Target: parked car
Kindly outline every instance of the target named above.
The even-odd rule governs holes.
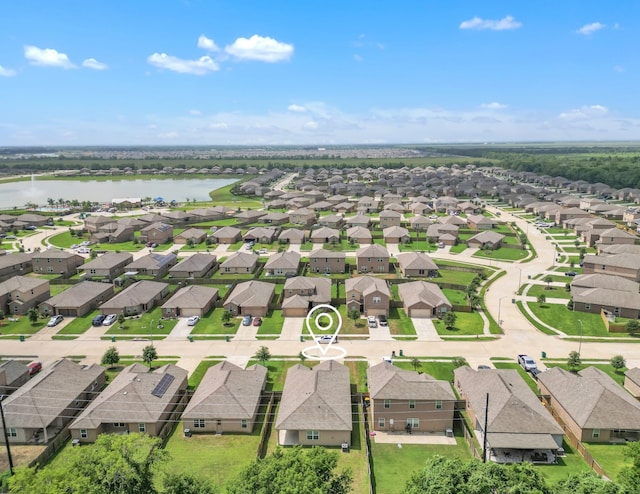
[[[573,271],[567,271],[566,273],[565,271],[565,276],[575,277],[577,274],[577,272]]]
[[[388,326],[388,321],[386,316],[384,315],[380,315],[378,318],[379,324],[381,327],[385,327]]]
[[[117,319],[117,314],[110,314],[106,316],[103,322],[103,326],[108,326],[114,323]]]
[[[378,326],[377,322],[375,318],[368,320],[368,327],[371,328],[377,328]]]
[[[27,365],[28,370],[28,374],[31,376],[36,374],[41,371],[42,367],[42,366],[41,362],[37,361],[33,361]]]
[[[51,317],[48,323],[47,324],[48,327],[53,327],[60,323],[63,319],[64,319],[62,315],[58,315]]]
[[[324,335],[316,338],[316,341],[319,343],[327,343],[327,344],[331,342],[333,337],[330,335]],[[335,339],[333,341],[337,343],[338,341],[338,335],[335,335]]]
[[[478,370],[490,370],[491,368],[490,366],[486,365],[478,365]]]
[[[31,231],[36,230],[36,227],[32,225],[28,225],[24,227],[24,230],[28,230]]]
[[[77,253],[84,254],[89,254],[91,253],[91,249],[88,247],[81,247],[77,249]]]
[[[265,248],[263,248],[259,250],[259,254],[267,254],[268,252],[269,251]]]
[[[187,325],[190,326],[195,326],[196,324],[199,320],[200,319],[199,316],[195,315],[190,317],[187,320]]]
[[[104,321],[106,317],[107,316],[103,314],[99,314],[95,316],[92,321],[92,325],[97,327],[98,326],[102,326]]]
[[[376,323],[376,317],[374,316],[368,316],[367,319],[368,323]]]
[[[250,326],[252,321],[252,316],[250,315],[245,315],[242,320],[242,325],[245,326]]]
[[[262,318],[260,317],[255,317],[253,320],[253,326],[260,326],[262,322]]]

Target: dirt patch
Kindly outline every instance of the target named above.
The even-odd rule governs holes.
[[[13,461],[14,467],[26,466],[37,457],[45,448],[45,446],[27,445],[10,445],[10,448]],[[6,447],[4,445],[0,445],[0,472],[3,472],[9,468],[8,455],[7,457]]]

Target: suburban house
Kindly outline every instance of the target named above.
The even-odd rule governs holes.
[[[4,280],[16,275],[23,275],[33,271],[32,254],[16,252],[9,255],[0,255],[0,280]]]
[[[283,293],[284,298],[282,302],[282,315],[285,317],[305,317],[310,309],[315,305],[324,304],[329,304],[331,301],[331,280],[324,278],[298,276],[298,277],[289,278],[285,281]]]
[[[166,318],[175,317],[184,317],[195,316],[204,317],[214,306],[219,296],[218,289],[206,286],[196,285],[188,285],[177,290],[162,306],[162,316]]]
[[[397,254],[397,260],[400,272],[406,277],[413,277],[417,276],[422,277],[437,277],[439,268],[431,258],[430,256],[424,253],[412,252]]]
[[[346,223],[349,227],[353,227],[358,226],[365,228],[369,228],[371,224],[371,218],[364,214],[359,213],[346,219]]]
[[[316,219],[316,212],[305,208],[301,208],[296,210],[289,213],[289,222],[292,224],[307,226],[314,224]]]
[[[425,318],[442,317],[443,314],[452,310],[452,306],[438,285],[422,281],[414,281],[412,282],[402,283],[398,285],[398,293],[399,297],[403,303],[403,307],[408,317]]]
[[[345,271],[345,252],[336,252],[323,249],[317,249],[309,254],[309,269],[311,273],[336,274],[343,274]]]
[[[262,421],[263,417],[258,417],[258,412],[267,377],[267,369],[263,366],[255,364],[244,369],[228,361],[224,361],[208,369],[194,393],[182,415],[183,428],[193,432],[226,433],[252,433],[257,418]]]
[[[562,225],[566,220],[583,217],[591,217],[590,213],[579,208],[573,207],[566,208],[561,208],[555,211],[555,224]]]
[[[160,282],[143,280],[132,284],[98,307],[102,314],[122,313],[126,316],[137,315],[148,311],[152,309],[168,295],[169,291],[169,284]]]
[[[360,226],[354,226],[347,229],[346,234],[348,242],[352,243],[365,244],[372,244],[372,236],[371,231],[367,228]]]
[[[242,236],[242,232],[239,228],[229,226],[225,226],[213,232],[211,236],[217,243],[222,244],[232,244],[237,242],[241,240]]]
[[[37,214],[31,213],[25,213],[18,215],[15,219],[14,225],[20,223],[30,226],[35,226],[37,227],[44,226],[50,223],[52,224],[53,218]]]
[[[621,253],[623,254],[605,255],[598,255],[586,254],[583,260],[583,274],[589,274],[597,273],[620,276],[640,283],[640,255]]]
[[[133,254],[126,252],[109,252],[92,259],[87,263],[82,265],[78,270],[83,272],[83,279],[100,278],[107,280],[113,280],[125,272],[125,267],[133,261]]]
[[[276,226],[285,224],[289,222],[289,213],[272,212],[265,215],[260,218],[260,221],[265,224],[276,225]]]
[[[280,252],[269,257],[264,267],[266,273],[271,276],[295,276],[298,272],[301,256],[299,253],[291,251]]]
[[[46,367],[3,401],[5,423],[10,443],[25,443],[46,444],[57,435],[68,422],[93,399],[96,393],[105,385],[105,369],[97,364],[86,366],[77,364],[71,360],[62,359]],[[0,434],[0,442],[4,443],[4,436]]]
[[[174,278],[203,278],[217,266],[217,259],[215,255],[204,253],[197,253],[185,258],[177,264],[169,269],[169,275]]]
[[[599,234],[599,238],[596,243],[600,245],[620,245],[625,244],[630,245],[634,245],[639,238],[638,236],[629,233],[619,228],[615,227],[607,230],[601,231]]]
[[[455,245],[457,241],[459,227],[455,225],[437,223],[430,225],[427,229],[426,234],[427,240],[434,242],[441,242],[446,245]]]
[[[207,236],[207,231],[199,228],[189,228],[175,236],[174,243],[179,244],[187,244],[190,242],[194,244],[198,244],[204,242]]]
[[[33,268],[33,272],[41,274],[60,274],[63,278],[68,278],[76,274],[78,268],[84,263],[85,259],[80,255],[53,248],[50,248],[39,252],[35,252],[32,257]]]
[[[161,278],[168,274],[170,268],[177,264],[177,256],[171,253],[165,255],[158,253],[152,252],[135,260],[126,266],[127,271],[132,272],[136,272],[141,275],[146,275],[153,276],[157,278]]]
[[[268,244],[272,243],[275,239],[278,232],[278,229],[270,227],[256,227],[249,230],[243,237],[243,242],[252,242],[257,243]]]
[[[288,369],[275,424],[278,433],[278,444],[283,445],[310,445],[335,446],[350,445],[353,426],[349,369],[335,360],[326,360],[312,368],[298,364]]]
[[[220,264],[220,272],[223,274],[240,274],[253,273],[256,269],[259,257],[258,254],[241,252],[236,252],[230,256]]]
[[[84,219],[84,229],[91,233],[96,233],[100,231],[102,227],[109,224],[114,224],[118,222],[113,218],[105,216],[89,216]]]
[[[229,311],[235,316],[241,315],[266,316],[269,309],[270,304],[275,292],[275,284],[253,280],[237,284],[230,294],[226,298],[224,304],[224,308]]]
[[[624,387],[636,398],[640,398],[640,368],[634,367],[635,368],[628,369],[625,373],[624,383]]]
[[[402,214],[396,211],[390,210],[384,210],[379,213],[379,228],[384,229],[393,226],[400,226],[402,219]]]
[[[248,210],[243,211],[234,215],[234,218],[236,218],[239,224],[244,224],[255,223],[259,221],[263,216],[267,214],[266,212],[262,211],[252,210],[248,209]]]
[[[97,309],[99,305],[113,296],[114,292],[114,288],[112,284],[90,281],[83,281],[74,285],[60,293],[39,304],[38,308],[40,313],[44,316],[63,315],[61,316],[81,317],[93,310]]]
[[[192,222],[192,216],[190,212],[176,210],[174,211],[167,211],[161,214],[165,221],[173,225],[185,225]]]
[[[406,228],[398,226],[391,226],[383,229],[383,237],[386,243],[392,243],[396,244],[401,243],[407,243],[411,241],[410,233]]]
[[[116,223],[112,223],[102,226],[99,232],[91,234],[90,239],[92,242],[101,243],[119,243],[134,240],[134,235],[135,229],[131,226],[127,226]]]
[[[344,222],[344,217],[337,215],[329,215],[325,216],[321,216],[316,222],[321,226],[337,229],[343,228]]]
[[[311,231],[310,237],[311,243],[318,243],[322,244],[327,243],[336,243],[340,242],[340,231],[336,229],[332,228],[324,227],[319,228]]]
[[[360,277],[349,278],[345,280],[346,302],[348,310],[357,310],[363,315],[368,316],[389,315],[389,303],[391,296],[390,291],[385,280],[369,276],[358,276]]]
[[[578,440],[590,442],[624,442],[628,440],[637,441],[640,437],[640,403],[604,372],[594,367],[588,367],[576,373],[566,371],[558,367],[554,367],[538,375],[538,387],[541,394],[545,396],[548,404]]]
[[[8,395],[12,393],[30,379],[29,370],[25,364],[16,360],[6,360],[0,364],[0,395]]]
[[[159,244],[167,243],[173,240],[173,226],[167,223],[161,222],[155,222],[145,227],[140,230],[140,240],[144,242],[149,242]]]
[[[423,216],[418,215],[413,217],[409,218],[409,224],[414,231],[427,231],[428,227],[433,224],[433,221]]]
[[[278,238],[279,243],[288,244],[303,244],[306,240],[306,235],[304,231],[300,229],[293,228],[283,230],[279,235]]]
[[[0,308],[5,314],[20,315],[25,315],[33,307],[50,298],[50,284],[48,280],[21,276],[14,276],[0,284]]]
[[[574,303],[573,310],[598,314],[603,310],[616,316],[634,319],[640,318],[640,284],[627,278],[602,274],[576,275],[571,284],[571,295]]]
[[[517,463],[528,461],[535,463],[555,463],[557,453],[563,443],[563,431],[520,375],[516,369],[495,369],[475,370],[465,365],[454,370],[454,384],[461,397],[466,403],[466,411],[474,428],[474,433],[479,443],[483,445],[486,433],[487,458],[498,463]],[[487,409],[487,395],[489,400]]]
[[[136,363],[127,367],[114,377],[112,381],[80,414],[69,426],[71,437],[83,443],[90,443],[95,441],[99,435],[105,433],[120,434],[139,432],[154,436],[159,435],[163,428],[172,426],[172,414],[182,400],[187,388],[187,371],[174,365],[167,364],[150,372],[146,366]]]
[[[371,404],[370,408],[373,430],[390,432],[397,431],[438,432],[444,433],[453,430],[454,411],[456,401],[456,397],[449,382],[435,379],[431,375],[401,369],[388,362],[384,361],[367,369],[367,380]]]
[[[386,248],[378,244],[371,244],[357,250],[356,255],[357,270],[361,273],[389,273],[390,265],[390,256]]]
[[[502,245],[505,235],[489,230],[484,230],[474,235],[467,240],[467,246],[473,248],[487,249],[491,249],[495,250],[503,246]]]

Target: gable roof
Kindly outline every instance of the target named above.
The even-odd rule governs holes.
[[[378,244],[373,244],[362,247],[356,251],[356,257],[366,257],[379,258],[379,257],[386,258],[391,257],[386,248]]]
[[[45,279],[41,279],[32,277],[20,276],[13,276],[13,277],[1,283],[0,284],[0,295],[15,290],[23,292],[38,288],[44,285],[49,286],[49,281]]]
[[[165,255],[153,252],[152,252],[135,260],[126,266],[128,270],[147,269],[159,269],[173,263],[177,260],[177,255],[170,253]]]
[[[146,304],[168,288],[169,284],[153,281],[143,280],[132,284],[101,305],[99,309],[119,309],[123,307],[131,307]]]
[[[354,226],[347,229],[346,232],[347,237],[353,237],[371,239],[372,235],[369,229],[362,226]]]
[[[475,241],[483,243],[490,243],[495,244],[501,241],[505,238],[505,235],[490,230],[486,230],[474,235],[467,240],[467,242]]]
[[[211,235],[215,238],[223,238],[236,237],[243,232],[238,228],[229,226],[226,226],[219,229]]]
[[[306,290],[304,291],[314,290],[315,294],[313,295],[304,296],[305,303],[308,305],[308,301],[330,302],[331,296],[331,280],[325,278],[311,277],[297,276],[292,278],[288,278],[285,282],[284,287],[284,292],[286,296],[287,290]],[[283,300],[283,305],[288,299]]]
[[[28,370],[27,366],[23,363],[17,360],[8,360],[0,363],[0,376],[2,376],[0,379],[0,385],[5,386],[11,386],[15,381],[19,379],[26,374],[28,374]]]
[[[377,291],[390,296],[390,292],[387,284],[385,280],[371,276],[361,276],[353,278],[349,278],[345,280],[345,290],[348,292],[354,290],[366,296],[370,293]]]
[[[98,256],[82,266],[83,270],[87,271],[91,269],[109,269],[124,262],[127,263],[133,260],[133,255],[128,252],[109,252],[102,255]]]
[[[340,237],[340,233],[337,229],[326,227],[321,227],[317,229],[312,231],[310,237],[313,239],[323,238]]]
[[[231,304],[243,307],[267,307],[275,291],[275,284],[253,280],[237,284],[225,301],[225,305]]]
[[[640,293],[640,284],[629,279],[618,276],[596,273],[593,274],[583,274],[575,276],[571,284],[571,290],[574,291],[574,288],[580,289],[589,288],[601,288],[620,291],[627,291],[635,293]]]
[[[405,237],[409,236],[409,232],[406,228],[398,226],[391,226],[383,229],[383,237],[387,238],[388,236],[393,238],[398,237]]]
[[[87,281],[82,281],[61,292],[45,301],[45,303],[54,307],[79,307],[108,293],[113,291],[113,285],[99,282]]]
[[[196,253],[184,259],[170,269],[169,272],[173,273],[185,271],[199,271],[206,268],[206,267],[215,263],[217,259],[215,255],[204,253]]]
[[[367,369],[367,378],[370,394],[373,399],[422,400],[457,400],[448,381],[436,380],[431,375],[401,369],[388,362],[382,362]]]
[[[274,269],[278,268],[287,269],[297,269],[299,265],[301,257],[299,253],[291,251],[284,251],[286,252],[277,253],[269,257],[269,258],[265,265],[265,269]]]
[[[346,256],[344,252],[338,251],[332,251],[321,248],[310,253],[309,258],[330,258],[345,259]]]
[[[305,234],[303,230],[298,229],[294,228],[290,228],[282,231],[278,237],[279,240],[288,240],[286,239],[292,240],[292,239],[296,240],[304,238]]]
[[[435,308],[443,305],[451,308],[451,304],[446,297],[438,285],[422,281],[415,281],[411,282],[398,284],[398,294],[405,306],[410,307],[419,303],[423,303]]]
[[[408,252],[397,255],[397,260],[400,266],[404,269],[416,269],[435,270],[439,269],[435,262],[425,253],[413,252]]]
[[[210,303],[212,299],[215,300],[218,298],[218,289],[210,287],[197,285],[188,285],[176,291],[168,301],[162,305],[162,309],[181,308],[204,308]]]
[[[221,263],[221,268],[234,267],[234,268],[251,267],[257,263],[259,256],[253,253],[237,252],[228,257],[225,261]]]

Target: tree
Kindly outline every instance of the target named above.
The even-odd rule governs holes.
[[[229,326],[232,316],[231,312],[227,310],[225,310],[222,315],[221,317],[221,321],[222,321],[224,326]]]
[[[627,327],[627,331],[630,333],[634,333],[640,330],[640,321],[631,319],[633,320],[628,320]]]
[[[548,284],[547,285],[546,289],[549,290],[551,289],[550,283],[554,281],[553,280],[552,276],[548,275],[543,279],[543,281]]]
[[[544,294],[540,294],[539,296],[538,294],[537,300],[538,304],[542,305],[543,304],[546,302],[546,296]]]
[[[442,319],[444,323],[447,330],[452,330],[455,325],[457,318],[456,314],[454,312],[450,311],[444,314]]]
[[[623,356],[621,355],[615,355],[610,359],[610,363],[613,368],[614,368],[616,372],[619,372],[626,367],[626,362]]]
[[[64,464],[59,465],[53,464],[38,470],[34,468],[18,468],[15,475],[9,480],[10,492],[37,492],[41,494],[53,494],[63,492],[71,494],[157,494],[154,481],[154,474],[159,470],[158,465],[168,459],[168,454],[161,446],[160,438],[137,433],[132,433],[127,435],[105,434],[99,435],[95,443],[78,448],[71,448],[66,455]]]
[[[357,325],[357,322],[360,318],[360,312],[358,309],[352,308],[354,309],[349,309],[347,316],[354,321],[354,325]]]
[[[112,346],[106,350],[104,354],[101,361],[102,365],[108,365],[111,370],[120,360],[119,353],[116,347]]]
[[[164,481],[164,489],[163,494],[213,494],[216,492],[211,483],[204,479],[196,477],[194,475],[187,473],[181,474],[167,474],[167,475]]]
[[[300,360],[303,365],[307,358],[305,354],[301,351],[300,351],[298,355],[298,359]]]
[[[453,366],[456,368],[468,365],[467,364],[466,360],[462,357],[458,356],[459,357],[455,357],[452,361]]]
[[[29,309],[27,314],[28,314],[29,321],[33,324],[37,323],[39,317],[39,313],[37,309],[33,307]]]
[[[410,362],[412,367],[414,371],[418,371],[421,368],[422,364],[420,360],[416,357],[413,357]]]
[[[628,442],[625,447],[624,456],[631,460],[631,465],[623,468],[618,476],[618,481],[623,488],[626,488],[625,494],[636,494],[640,492],[640,442]]]
[[[567,360],[567,367],[568,365],[570,371],[574,372],[578,369],[579,369],[582,364],[580,355],[581,354],[576,351],[571,351]]]
[[[592,472],[585,472],[580,474],[574,473],[559,481],[555,486],[553,490],[554,494],[563,494],[567,493],[578,494],[623,494],[622,488],[617,484],[608,480],[603,479],[599,477]]]
[[[125,321],[125,317],[123,313],[121,313],[123,312],[119,313],[117,319],[119,326],[120,329],[122,329]]]
[[[271,355],[269,349],[265,346],[261,346],[255,354],[254,356],[260,363],[264,365],[271,359]]]
[[[151,367],[152,362],[158,358],[157,352],[155,347],[152,343],[151,345],[148,345],[143,348],[142,353],[143,361],[149,365]]]
[[[346,494],[350,492],[353,478],[350,468],[337,473],[338,457],[336,453],[323,448],[315,447],[304,449],[299,445],[292,448],[283,449],[279,448],[273,453],[261,460],[256,460],[235,479],[227,485],[227,494],[243,494],[316,493]]]
[[[478,295],[474,294],[473,294],[469,296],[469,305],[470,305],[472,309],[478,309],[481,305],[481,299]]]

